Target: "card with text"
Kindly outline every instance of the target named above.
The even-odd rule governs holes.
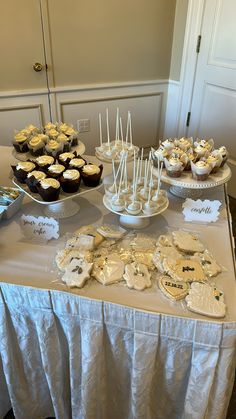
[[[217,200],[195,200],[188,198],[187,198],[183,204],[183,214],[185,218],[185,221],[189,221],[210,222],[215,222],[218,220],[219,214],[219,209],[221,205],[221,202]]]
[[[24,236],[29,239],[35,239],[39,240],[46,241],[53,239],[59,239],[59,225],[58,221],[52,218],[42,217],[43,216],[37,217],[29,215],[22,215],[21,220],[21,226]]]

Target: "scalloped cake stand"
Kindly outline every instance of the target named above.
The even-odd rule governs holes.
[[[192,178],[191,172],[183,172],[180,178],[172,178],[167,175],[165,169],[163,170],[161,180],[165,183],[170,184],[170,191],[172,194],[182,198],[199,198],[202,194],[203,190],[206,189],[216,187],[228,182],[231,177],[231,169],[226,165],[217,172],[217,173],[210,175],[207,180],[203,181],[198,181]],[[153,173],[156,177],[158,172],[154,166]]]
[[[162,213],[163,212],[168,208],[169,202],[169,201],[165,192],[166,191],[159,191],[163,193],[164,194],[160,197],[163,198],[163,202],[156,213],[149,215],[141,214],[143,215],[131,215],[129,214],[125,211],[119,212],[112,209],[110,205],[110,200],[105,194],[103,197],[103,203],[106,208],[111,212],[116,214],[120,216],[119,221],[121,225],[127,228],[141,229],[147,227],[150,223],[150,218]]]

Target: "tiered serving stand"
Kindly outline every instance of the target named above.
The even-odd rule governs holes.
[[[99,189],[102,185],[102,179],[98,187],[86,187],[81,183],[79,192],[69,194],[62,191],[59,196],[59,199],[51,202],[45,201],[41,198],[39,194],[32,193],[27,186],[27,185],[19,183],[14,177],[11,182],[15,185],[28,196],[34,201],[42,205],[46,216],[51,217],[57,218],[61,219],[70,217],[74,215],[78,212],[80,208],[78,204],[72,200],[75,198],[81,196],[92,190]],[[14,157],[19,160],[24,161],[33,157],[28,153],[19,153],[13,152]],[[80,140],[78,145],[72,148],[72,151],[76,151],[78,155],[83,155],[85,151],[85,146]],[[96,163],[92,157],[89,161]]]

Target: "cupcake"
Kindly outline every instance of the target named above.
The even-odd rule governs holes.
[[[175,146],[174,140],[170,138],[168,139],[167,139],[160,144],[168,151],[172,150]]]
[[[187,161],[186,165],[184,169],[186,171],[191,171],[191,161],[194,162],[196,161],[196,155],[194,154],[192,149],[190,148],[186,153],[187,157]]]
[[[73,160],[70,160],[69,164],[69,168],[72,169],[76,169],[80,171],[81,171],[84,166],[86,165],[86,161],[80,156],[76,156],[78,157],[71,159]]]
[[[177,139],[175,143],[177,147],[178,147],[184,151],[186,152],[187,151],[192,147],[193,143],[193,138],[191,137],[183,137],[179,139]]]
[[[201,181],[203,181],[207,179],[212,168],[210,164],[205,160],[200,160],[194,163],[191,160],[191,165],[192,175],[194,179]]]
[[[40,133],[36,135],[38,136],[37,137],[41,139],[45,144],[49,141],[49,138],[46,134]]]
[[[53,122],[49,122],[44,126],[44,130],[47,134],[47,132],[53,129],[56,129],[57,128],[56,124],[52,123]]]
[[[38,191],[37,187],[39,183],[39,180],[47,178],[45,173],[41,171],[33,170],[32,172],[28,173],[26,178],[25,182],[29,188],[31,192],[36,193],[38,193]]]
[[[47,173],[48,167],[53,164],[54,164],[55,160],[54,157],[46,155],[41,155],[43,156],[38,157],[35,159],[35,163],[37,167],[37,169],[39,169]]]
[[[52,178],[58,179],[62,174],[65,169],[65,166],[60,164],[54,164],[50,166],[49,165],[47,172],[48,176]]]
[[[28,142],[28,146],[30,153],[34,156],[40,156],[43,152],[45,145],[44,141],[38,136],[33,136]]]
[[[60,180],[61,186],[64,192],[70,193],[74,193],[78,191],[79,189],[81,179],[80,172],[77,170],[71,170],[67,169],[69,170],[65,170],[60,178]]]
[[[98,166],[94,164],[87,164],[85,165],[84,165],[81,171],[81,176],[83,181],[85,185],[90,187],[94,187],[98,186],[100,181],[103,169],[103,165],[100,165]]]
[[[38,192],[44,201],[46,201],[50,202],[55,201],[59,198],[60,188],[60,184],[58,180],[51,178],[40,179],[37,186]]]
[[[55,129],[51,129],[47,131],[47,135],[48,135],[50,139],[55,140],[56,140],[59,134],[59,132]]]
[[[228,158],[228,152],[225,146],[222,146],[218,149],[217,150],[221,155],[222,156],[222,160],[221,167],[223,167],[226,162]]]
[[[181,176],[182,172],[184,169],[184,165],[178,157],[170,157],[169,159],[165,158],[164,161],[167,175],[173,178],[176,178]]]
[[[59,164],[61,164],[65,166],[67,168],[69,165],[70,161],[76,157],[76,153],[69,152],[65,152],[63,153],[58,156],[58,160]]]
[[[14,136],[13,145],[15,149],[18,153],[23,153],[28,152],[28,149],[27,136],[21,131]]]
[[[65,134],[61,133],[60,133],[57,138],[57,140],[58,142],[63,144],[63,149],[61,149],[65,152],[69,152],[71,149],[72,144],[72,140],[71,138],[66,136]]]
[[[59,131],[66,135],[70,140],[71,141],[71,145],[74,146],[78,144],[78,131],[76,131],[71,125],[64,123],[60,123],[58,127]]]
[[[168,157],[169,153],[168,152],[163,146],[164,145],[160,145],[158,149],[154,151],[153,155],[154,159],[154,161],[157,160],[164,161],[164,158]]]
[[[62,153],[63,149],[63,145],[60,141],[60,143],[55,140],[49,140],[47,144],[45,146],[45,150],[47,154],[56,158]]]
[[[222,155],[218,152],[220,151],[214,150],[208,157],[206,161],[212,166],[211,174],[212,173],[216,173],[220,167],[222,162]]]
[[[31,124],[25,127],[26,132],[27,130],[30,134],[29,135],[33,136],[38,134],[39,132],[40,134],[40,129],[35,126],[32,124]]]
[[[19,162],[16,166],[12,166],[12,168],[15,178],[21,183],[25,183],[26,178],[28,173],[34,170],[36,166],[35,165],[33,162],[27,161],[25,162]]]

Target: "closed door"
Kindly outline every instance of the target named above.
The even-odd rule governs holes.
[[[39,89],[47,89],[47,84],[43,37],[41,14],[41,7],[40,0],[8,0],[6,1],[1,1],[1,28],[0,49],[1,53],[0,86],[0,91],[5,91],[9,90],[13,91]]]
[[[226,145],[230,153],[230,164],[233,175],[232,179],[229,183],[229,194],[236,197],[236,26],[235,22],[236,10],[236,0],[206,0],[203,16],[201,35],[201,46],[197,64],[192,103],[191,110],[191,117],[188,129],[188,134],[195,137],[214,138],[216,146]]]

